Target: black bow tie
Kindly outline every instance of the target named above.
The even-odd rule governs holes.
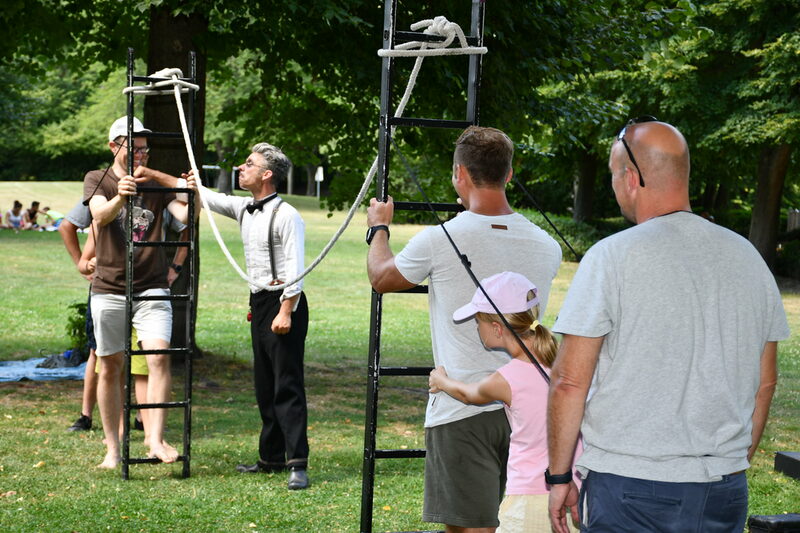
[[[277,196],[277,192],[267,197],[247,205],[246,204],[246,209],[248,213],[253,214],[255,210],[261,211],[264,205]]]

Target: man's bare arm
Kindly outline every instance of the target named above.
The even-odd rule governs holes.
[[[73,262],[77,266],[81,256],[81,250],[79,238],[77,234],[79,228],[65,218],[59,226],[58,231],[64,243],[65,247]]]
[[[410,288],[415,286],[400,273],[395,264],[394,256],[389,245],[389,236],[387,231],[379,231],[374,235],[370,245],[367,260],[367,269],[370,282],[374,289],[380,293],[391,292]],[[393,216],[393,199],[389,196],[386,202],[380,202],[373,198],[367,211],[367,222],[369,227],[380,225],[390,226]]]
[[[571,470],[587,396],[604,337],[584,337],[572,335],[564,335],[551,375],[547,417],[549,470],[552,475],[564,474]],[[549,512],[553,531],[560,533],[567,533],[568,506],[574,519],[577,520],[577,491],[574,482],[552,486],[550,492]]]
[[[760,374],[760,384],[756,395],[755,404],[755,408],[752,417],[752,443],[748,451],[748,461],[751,460],[759,444],[766,425],[772,400],[776,387],[778,378],[777,363],[777,342],[767,342],[761,355]]]

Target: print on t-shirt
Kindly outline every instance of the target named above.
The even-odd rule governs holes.
[[[140,206],[141,198],[134,198],[133,215],[133,228],[132,237],[134,242],[140,242],[144,241],[151,223],[154,221],[154,213],[146,208]],[[125,235],[128,235],[127,220],[127,213],[125,207],[120,212],[118,220],[120,223]]]

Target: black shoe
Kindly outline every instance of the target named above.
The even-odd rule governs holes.
[[[78,431],[86,431],[91,430],[92,426],[92,418],[88,416],[82,415],[66,430],[71,432]]]
[[[288,490],[302,490],[308,488],[310,484],[310,482],[305,469],[291,469],[288,480]]]
[[[144,429],[143,422],[140,420],[136,418],[134,420],[134,429],[137,430],[143,431]]]
[[[250,465],[242,464],[236,465],[236,470],[241,473],[269,473],[282,472],[287,470],[287,466],[282,463],[266,463],[259,460],[257,463]]]

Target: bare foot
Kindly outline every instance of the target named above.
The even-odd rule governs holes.
[[[171,463],[176,461],[179,455],[176,449],[162,440],[158,445],[151,445],[151,448],[148,457],[155,457],[166,463]]]
[[[98,468],[107,469],[114,469],[118,466],[121,461],[120,455],[110,452],[106,454],[106,455],[102,463],[98,465]]]

